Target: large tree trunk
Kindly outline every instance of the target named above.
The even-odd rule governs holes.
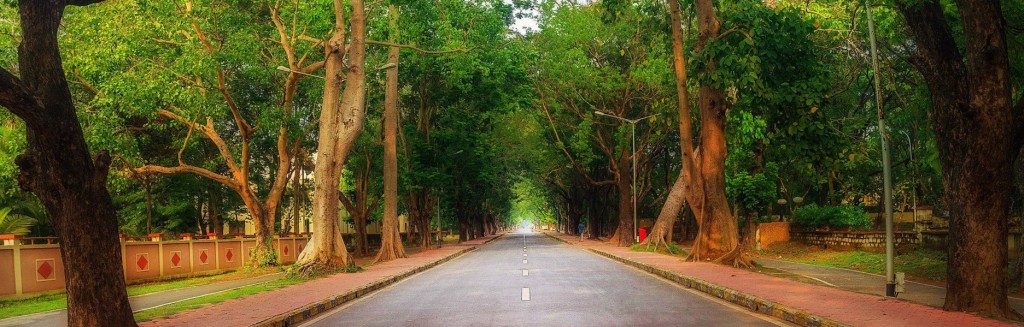
[[[20,171],[17,178],[20,186],[36,194],[44,206],[62,246],[61,257],[66,267],[65,276],[69,326],[136,326],[125,288],[119,243],[116,212],[106,186],[110,157],[105,151],[98,152],[94,162],[87,147],[63,70],[57,39],[57,35],[66,1],[34,1],[24,0],[19,2],[22,41],[18,52],[20,79],[0,68],[0,104],[25,121],[28,146],[25,153],[15,159]],[[98,1],[77,1],[70,4],[85,5]]]
[[[945,203],[950,216],[948,283],[944,309],[954,311],[964,311],[1005,318],[1022,319],[1008,304],[1006,278],[1008,219],[1012,186],[1012,164],[1020,149],[1023,106],[1019,102],[1015,113],[1012,104],[1010,76],[1004,24],[999,0],[957,1],[963,29],[965,52],[961,54],[939,1],[932,0],[913,4],[899,2],[899,10],[905,18],[918,52],[913,63],[928,85],[932,107],[933,122],[942,170]]]
[[[241,192],[242,199],[246,206],[255,229],[256,246],[253,248],[249,258],[248,264],[254,267],[259,267],[277,264],[277,255],[272,243],[274,234],[273,226],[273,222],[276,212],[260,202],[256,195],[247,188]]]
[[[694,192],[688,188],[693,186],[694,167],[691,116],[687,86],[687,79],[683,46],[683,37],[681,15],[678,0],[668,0],[670,9],[674,71],[676,79],[677,107],[679,126],[681,157],[682,164],[680,174],[674,182],[656,221],[644,244],[655,248],[672,243],[672,228],[685,202],[687,194]]]
[[[739,245],[739,237],[737,223],[730,210],[725,191],[724,165],[727,154],[725,130],[727,103],[721,90],[707,85],[702,85],[700,89],[701,128],[700,141],[701,146],[700,155],[693,159],[699,172],[695,177],[702,191],[690,195],[689,202],[697,217],[698,234],[688,260],[706,260],[738,266],[748,266],[752,264]],[[695,3],[698,21],[698,38],[697,49],[702,50],[707,43],[718,37],[720,26],[712,0],[699,0]],[[711,74],[716,70],[716,62],[712,58],[706,65],[706,73]]]
[[[393,66],[387,69],[386,76],[384,127],[384,214],[381,225],[382,245],[374,262],[383,262],[406,257],[399,232],[398,219],[398,174],[397,151],[398,107],[398,72],[399,48],[390,46],[388,56],[388,63]],[[395,5],[389,6],[392,43],[397,39],[398,27],[397,23],[398,15]]]
[[[315,179],[313,206],[314,235],[295,263],[307,271],[335,267],[349,267],[352,263],[339,228],[339,213],[338,185],[345,159],[365,123],[365,18],[362,0],[351,0],[351,38],[348,51],[349,59],[345,67],[345,38],[344,3],[340,0],[334,0],[335,29],[331,38],[324,46],[327,57],[325,68],[325,89],[321,117],[317,164],[314,171]],[[340,104],[338,100],[343,80],[346,85]]]
[[[369,250],[367,234],[367,229],[368,213],[361,212],[352,215],[356,234],[353,241],[354,250],[353,254],[358,257],[363,257],[369,255]]]
[[[703,198],[701,206],[692,206],[697,210],[698,234],[689,260],[711,260],[722,263],[747,266],[751,262],[743,255],[743,251],[739,244],[739,238],[737,222],[731,212],[725,191],[724,166],[727,152],[725,137],[725,100],[720,90],[702,85],[701,99],[702,119],[701,137],[700,176],[703,187]]]

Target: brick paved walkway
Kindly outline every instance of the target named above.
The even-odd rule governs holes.
[[[467,248],[480,245],[500,235],[477,239],[457,245],[448,245],[440,249],[432,249],[414,254],[409,257],[371,266],[358,273],[342,273],[241,298],[231,300],[176,314],[166,318],[141,323],[140,326],[248,326],[301,308],[309,304],[351,291],[380,280],[388,279],[405,271],[428,264]]]
[[[959,326],[1013,326],[1011,324],[963,313],[949,312],[924,305],[853,292],[835,288],[807,284],[736,268],[707,263],[685,262],[679,258],[657,253],[631,251],[627,248],[613,246],[607,243],[588,240],[581,242],[578,236],[548,233],[578,247],[590,248],[687,276],[695,278],[749,295],[761,298],[814,315],[825,317],[854,326],[883,326],[887,327],[906,326],[950,327]]]

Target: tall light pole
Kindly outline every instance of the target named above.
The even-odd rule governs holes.
[[[918,219],[917,202],[916,183],[917,167],[914,161],[913,150],[911,138],[907,131],[902,131],[902,134],[906,136],[908,143],[909,159],[911,164],[913,168],[911,173],[912,181],[913,212],[914,230],[916,232],[918,232]]]
[[[632,144],[631,149],[632,169],[631,167],[632,175],[632,182],[631,189],[633,216],[634,220],[633,229],[634,238],[635,242],[639,242],[637,223],[637,212],[636,189],[636,159],[637,155],[635,147],[635,129],[636,123],[655,116],[658,114],[650,115],[635,119],[628,119],[605,113],[599,111],[595,111],[595,114],[608,117],[614,118],[631,124],[631,132]]]
[[[284,66],[276,66],[276,70],[283,72],[292,73],[308,76],[316,78],[324,79],[324,77],[322,76],[307,73],[299,71],[296,71]],[[393,63],[388,63],[384,65],[370,71],[374,71],[384,70],[397,66]]]
[[[883,197],[885,214],[886,268],[886,297],[896,297],[896,281],[893,262],[894,256],[894,242],[892,208],[891,161],[889,150],[888,137],[886,130],[882,90],[880,82],[880,78],[874,22],[871,11],[871,0],[865,0],[865,12],[867,17],[871,51],[871,55],[877,111],[883,163]]]

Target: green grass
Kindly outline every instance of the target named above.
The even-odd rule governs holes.
[[[61,293],[47,294],[29,298],[14,300],[0,300],[0,319],[29,314],[61,309],[66,307],[66,296],[62,291]]]
[[[224,278],[227,277],[233,277],[228,274],[230,276],[221,275],[216,275],[192,278],[186,278],[170,281],[149,283],[129,286],[127,290],[129,296],[133,296],[158,292],[173,289],[197,286],[209,284],[217,281],[221,281],[232,278]]]
[[[862,251],[842,251],[830,250],[796,244],[786,244],[773,247],[760,253],[766,257],[822,266],[851,269],[876,274],[884,274],[885,264],[885,253]],[[897,253],[894,262],[894,270],[905,272],[908,278],[925,281],[944,282],[946,277],[946,253],[942,251],[919,248]]]
[[[308,279],[294,278],[284,278],[261,284],[248,286],[192,299],[136,313],[135,317],[137,321],[146,321],[169,316],[179,312],[196,309],[208,305],[222,302],[284,287],[308,281]]]
[[[669,244],[666,246],[661,246],[656,249],[642,244],[635,244],[630,247],[630,251],[639,252],[654,252],[682,258],[686,258],[689,254],[677,245],[673,244]]]
[[[66,295],[62,292],[20,299],[0,300],[0,319],[61,309],[66,308]],[[210,284],[215,282],[257,276],[255,274],[239,272],[181,279],[169,281],[148,283],[130,286],[127,289],[129,296],[135,296],[169,290]]]

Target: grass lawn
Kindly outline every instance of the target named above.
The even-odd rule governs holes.
[[[764,257],[817,265],[850,269],[883,275],[885,268],[885,252],[851,251],[841,251],[826,249],[794,243],[774,244],[771,248],[760,253]],[[909,279],[928,282],[945,282],[946,274],[946,253],[941,251],[919,248],[906,251],[898,251],[894,261],[896,271],[904,271]]]
[[[673,244],[669,244],[666,249],[666,247],[659,246],[658,248],[650,247],[638,243],[631,246],[630,249],[631,251],[640,252],[654,252],[664,254],[681,258],[685,258],[689,255],[687,252],[677,245]]]
[[[0,300],[0,319],[66,308],[66,298],[65,293],[61,292],[20,299]],[[216,275],[159,282],[148,283],[129,286],[127,290],[129,296],[141,295],[168,290],[204,285],[217,282],[253,277],[263,273],[248,273],[242,271]]]
[[[169,316],[177,313],[202,307],[208,305],[243,297],[292,285],[308,281],[308,279],[294,278],[288,278],[284,278],[256,285],[253,285],[204,296],[159,307],[135,313],[135,319],[140,322]]]

